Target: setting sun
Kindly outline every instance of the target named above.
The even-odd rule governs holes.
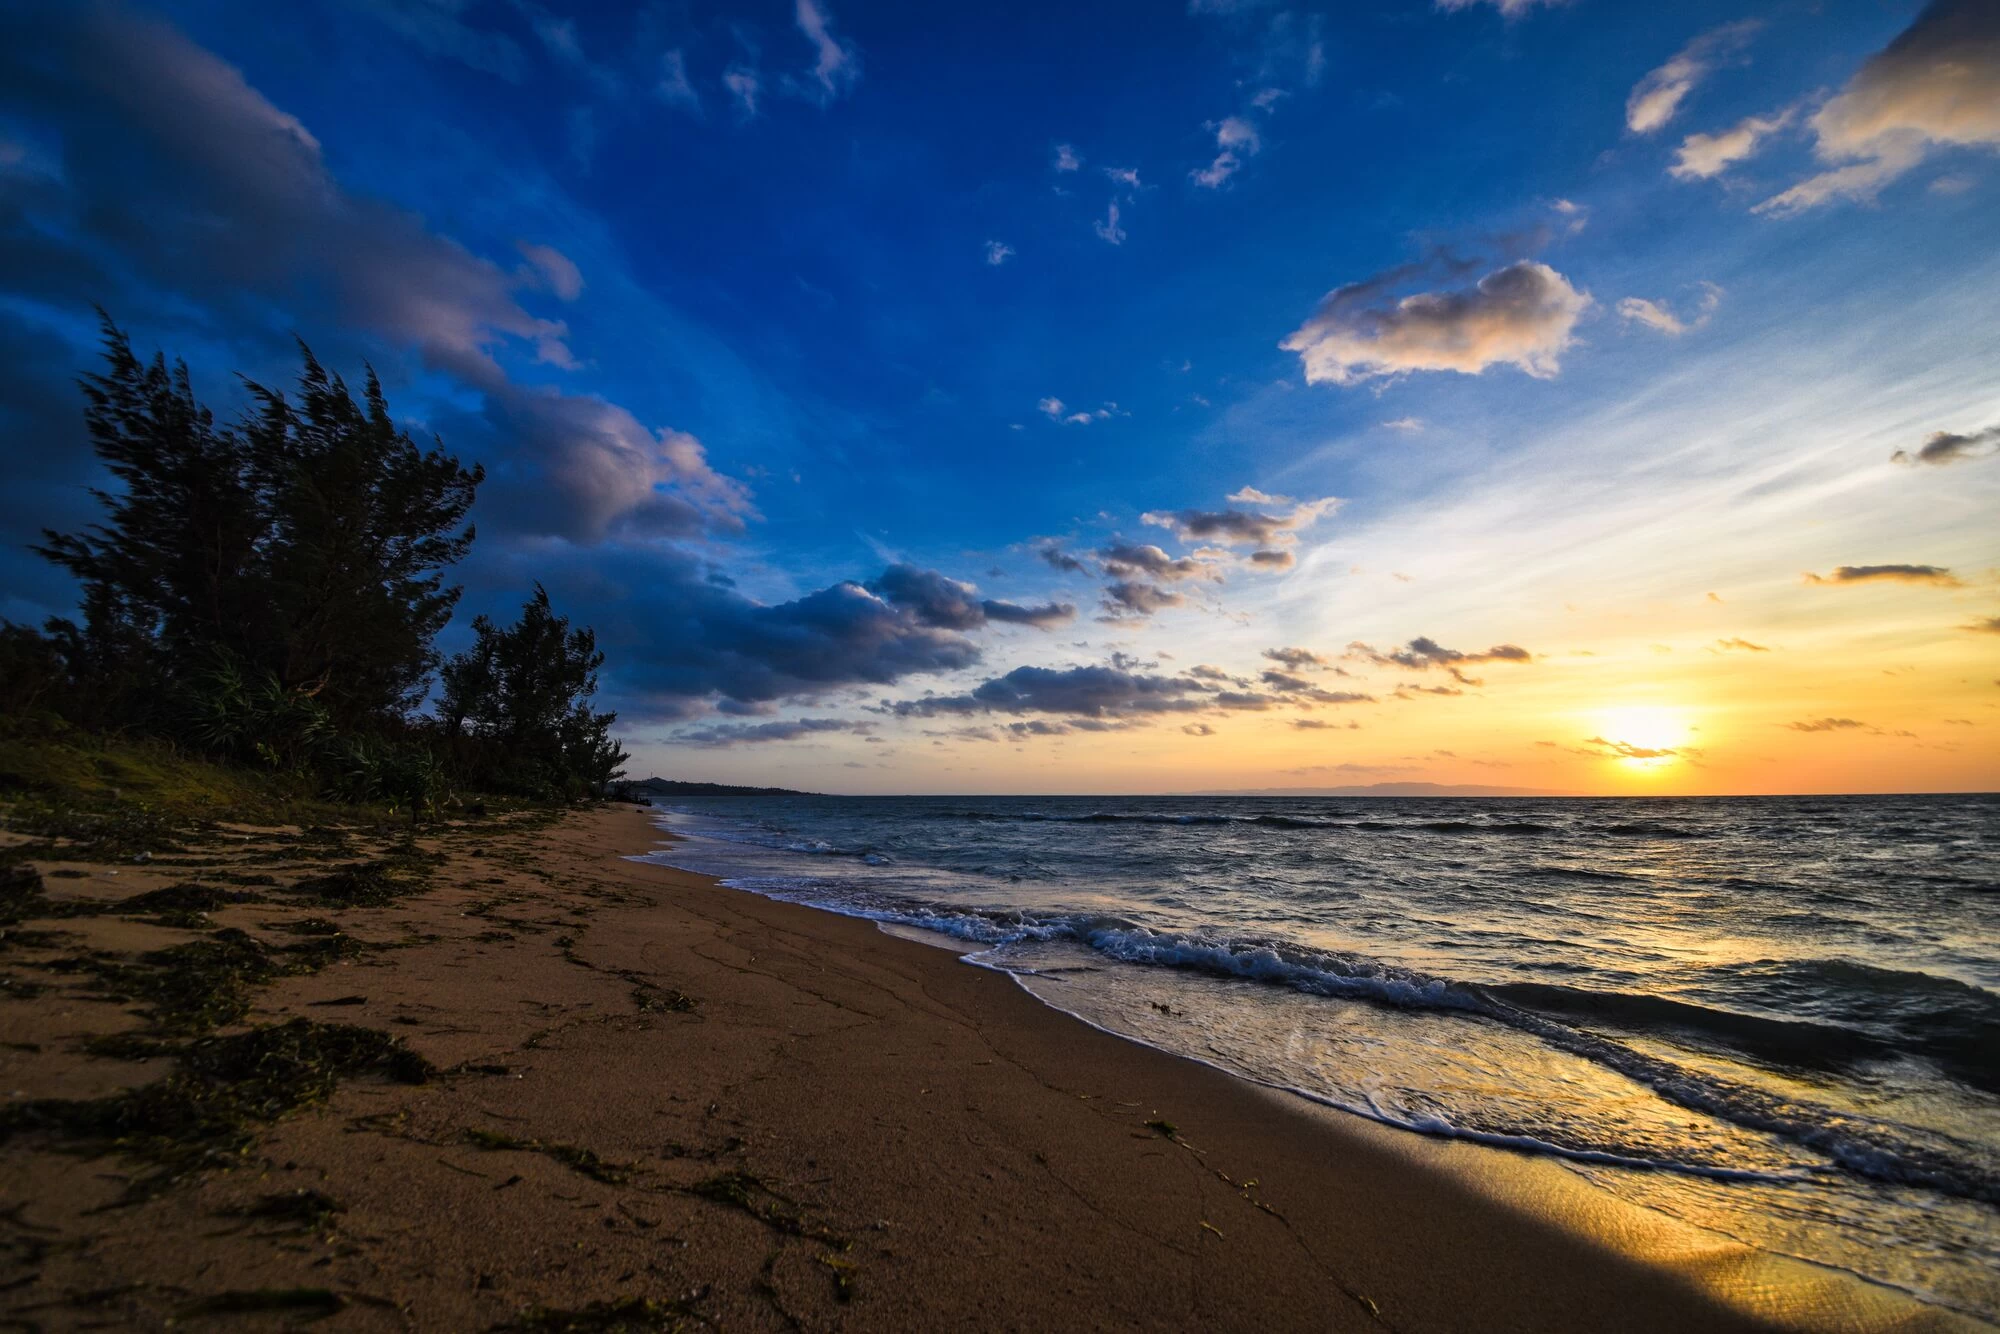
[[[1640,769],[1660,769],[1685,759],[1689,751],[1688,741],[1693,731],[1685,710],[1664,706],[1627,706],[1603,711],[1595,715],[1601,725],[1597,740],[1608,756],[1616,758],[1626,767]]]

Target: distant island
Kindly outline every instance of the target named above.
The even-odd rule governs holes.
[[[726,796],[807,796],[816,794],[777,787],[742,786],[704,782],[693,782],[650,777],[644,780],[622,781],[612,785],[608,794],[612,799],[629,799],[636,794],[651,797]]]
[[[1441,784],[1417,781],[1405,781],[1346,786],[1274,788],[1200,791],[1188,795],[1199,796],[1345,797],[1567,797],[1582,794],[1560,790],[1469,784]]]

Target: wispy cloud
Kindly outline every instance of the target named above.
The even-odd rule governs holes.
[[[1718,285],[1705,281],[1700,284],[1701,293],[1696,302],[1695,315],[1690,319],[1684,319],[1674,313],[1666,303],[1635,297],[1622,298],[1616,308],[1619,315],[1629,323],[1636,323],[1674,338],[1705,326],[1719,306],[1723,291]]]
[[[1795,721],[1783,725],[1789,730],[1806,733],[1821,733],[1868,728],[1868,724],[1854,719],[1841,717],[1824,717],[1817,719]]]
[[[1190,172],[1190,178],[1198,185],[1211,189],[1220,188],[1241,168],[1244,159],[1261,151],[1261,139],[1256,127],[1244,117],[1230,115],[1215,127],[1218,153],[1208,165]]]
[[[1795,118],[1793,110],[1787,109],[1772,114],[1747,116],[1730,128],[1714,133],[1694,133],[1685,137],[1677,151],[1676,160],[1669,168],[1670,175],[1683,180],[1710,179],[1720,175],[1734,164],[1755,154],[1768,137],[1789,127]]]
[[[1006,263],[1016,252],[1012,246],[1004,242],[996,240],[988,240],[983,247],[986,265],[997,267]]]
[[[1056,145],[1053,151],[1052,162],[1053,170],[1062,173],[1070,173],[1079,171],[1083,164],[1083,159],[1072,145],[1066,143]]]
[[[1646,134],[1657,131],[1672,120],[1689,94],[1723,62],[1739,54],[1763,24],[1753,19],[1723,25],[1698,35],[1663,65],[1652,71],[1633,88],[1626,105],[1627,127],[1635,133]]]
[[[834,35],[828,11],[816,0],[795,0],[795,20],[798,28],[813,46],[816,59],[810,74],[817,87],[818,100],[830,101],[850,89],[860,78],[860,63],[857,48]]]

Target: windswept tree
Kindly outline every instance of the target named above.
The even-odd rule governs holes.
[[[627,754],[609,734],[617,714],[591,710],[588,702],[597,689],[597,673],[604,660],[590,628],[572,628],[568,619],[555,613],[545,589],[538,582],[517,623],[504,629],[482,614],[473,621],[475,644],[444,664],[439,719],[448,736],[469,741],[485,782],[529,795],[574,797],[588,793],[598,794],[621,773]]]
[[[104,320],[105,370],[82,380],[92,446],[120,486],[96,491],[105,520],[79,533],[46,532],[37,552],[74,574],[82,585],[83,627],[53,622],[50,635],[79,677],[91,677],[135,713],[217,674],[272,683],[283,694],[313,698],[336,728],[370,730],[398,723],[419,701],[438,659],[433,643],[460,595],[442,576],[470,547],[474,530],[464,522],[484,473],[434,447],[425,450],[395,425],[372,370],[360,402],[305,349],[296,397],[249,383],[256,409],[238,426],[221,426],[195,398],[185,364],[141,363],[125,333]]]

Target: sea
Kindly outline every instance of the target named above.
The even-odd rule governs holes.
[[[716,876],[743,890],[947,939],[970,964],[1003,971],[1040,1000],[1114,1033],[1415,1135],[1461,1138],[1550,1159],[1621,1197],[1766,1249],[1850,1272],[1969,1314],[2000,1320],[2000,795],[1674,799],[1553,799],[1294,797],[682,798],[657,817],[679,839],[651,859]]]

